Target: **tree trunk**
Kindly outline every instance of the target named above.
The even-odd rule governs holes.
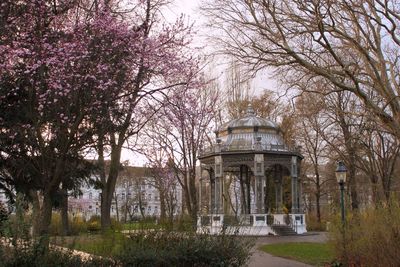
[[[102,186],[100,195],[101,197],[100,201],[101,205],[100,209],[101,217],[101,227],[103,231],[107,230],[111,224],[110,212],[111,206],[111,201],[107,198],[108,192],[107,182],[106,175],[106,168],[104,158],[104,135],[100,132],[99,134],[97,148],[98,157],[98,161],[100,177],[100,181]]]
[[[318,223],[321,223],[321,218],[320,203],[320,194],[318,190],[315,195],[316,197],[316,211],[317,219]]]
[[[143,201],[142,196],[142,192],[140,189],[139,199],[138,197],[139,202],[138,200],[139,203],[138,204],[140,213],[142,217],[143,220],[145,218],[145,214],[144,209],[145,209],[143,205],[144,204]]]
[[[111,226],[111,216],[110,211],[113,197],[115,189],[116,182],[119,172],[120,159],[121,153],[122,141],[121,144],[113,145],[112,146],[111,159],[109,168],[108,179],[102,182],[102,188],[101,211],[101,227],[103,231],[108,230]],[[99,161],[101,160],[99,154]],[[104,157],[102,161],[104,162]],[[104,169],[104,163],[103,167]]]
[[[160,221],[163,222],[166,220],[166,212],[165,195],[164,190],[159,190],[160,207]]]
[[[114,192],[115,205],[116,211],[116,220],[119,221],[119,211],[118,202],[118,198],[116,192]]]
[[[101,198],[101,227],[103,231],[104,231],[110,228],[111,224],[111,213],[110,215],[111,206],[112,202],[107,198],[107,190],[103,189],[102,191]]]
[[[187,214],[188,214],[191,216],[192,216],[192,212],[191,201],[189,183],[190,183],[188,175],[188,171],[186,169],[183,173],[184,177],[183,179],[184,181],[184,189],[183,187],[184,195],[184,200],[183,204],[186,204],[184,205],[183,205],[186,210]]]
[[[352,210],[357,210],[359,206],[356,178],[355,176],[356,172],[356,141],[352,135],[349,124],[345,121],[345,115],[341,109],[338,113],[339,121],[338,121],[343,133],[344,143],[346,150],[348,156],[346,161],[348,170],[348,187],[350,191],[351,200],[351,204]]]
[[[45,253],[48,251],[49,245],[49,230],[51,222],[52,214],[52,208],[53,208],[51,196],[52,192],[48,191],[44,191],[43,197],[43,201],[42,206],[40,210],[40,218],[38,224],[39,231],[37,236],[35,237],[39,237],[39,246],[41,250]]]
[[[40,203],[38,193],[36,190],[29,190],[29,195],[31,199],[32,207],[32,233],[31,231],[32,236],[39,236],[39,232],[40,214]]]
[[[350,193],[351,200],[351,204],[352,210],[358,210],[359,206],[358,195],[356,183],[356,179],[355,172],[356,174],[355,165],[355,161],[352,160],[353,157],[350,157],[350,161],[351,161],[348,168],[348,181]]]
[[[196,179],[195,172],[194,170],[190,172],[189,183],[189,188],[190,196],[191,200],[189,204],[190,204],[190,215],[196,226],[197,224],[197,194],[195,182]],[[223,179],[221,177],[221,183],[223,183]],[[223,193],[222,191],[221,194]]]
[[[123,221],[125,223],[127,223],[128,209],[129,209],[128,200],[128,194],[126,194],[125,204],[124,206]]]
[[[62,187],[61,211],[62,229],[62,233],[60,233],[64,236],[68,236],[70,233],[69,229],[68,212],[68,192],[64,185],[64,183]]]
[[[380,199],[378,190],[379,188],[378,181],[378,177],[373,173],[372,172],[370,176],[371,188],[371,192],[372,202],[374,203],[375,207],[378,207],[380,203]]]
[[[320,205],[321,191],[320,176],[319,174],[318,167],[317,165],[313,167],[315,167],[316,183],[316,194],[315,192],[316,200],[316,207],[317,219],[318,223],[321,223],[321,212]]]

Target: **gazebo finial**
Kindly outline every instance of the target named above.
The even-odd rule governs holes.
[[[246,115],[247,117],[254,116],[255,116],[255,112],[253,108],[251,103],[249,103],[246,111]]]

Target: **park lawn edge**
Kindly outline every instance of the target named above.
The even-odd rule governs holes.
[[[330,245],[326,243],[304,242],[285,242],[287,243],[266,244],[259,246],[258,250],[272,255],[278,257],[289,259],[308,264],[315,266],[325,266],[330,264],[335,258],[335,256],[332,248],[330,248]],[[312,257],[305,256],[301,257],[298,255],[294,255],[289,251],[285,251],[286,248],[290,250],[299,248],[300,246],[304,249],[305,247],[310,246],[316,247],[321,246],[320,250],[316,250],[317,255],[322,253],[320,252],[331,254],[324,258]]]

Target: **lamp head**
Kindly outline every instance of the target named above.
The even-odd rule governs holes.
[[[346,182],[347,170],[346,166],[345,166],[343,161],[339,161],[335,172],[335,175],[338,183],[344,183]]]

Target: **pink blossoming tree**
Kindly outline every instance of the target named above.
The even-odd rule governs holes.
[[[48,234],[52,210],[58,190],[67,177],[66,168],[70,159],[82,159],[88,147],[94,143],[99,156],[103,194],[102,203],[102,227],[107,228],[110,224],[109,210],[119,169],[122,146],[128,138],[137,132],[133,126],[136,121],[142,123],[138,107],[141,100],[150,98],[165,89],[170,89],[177,85],[188,84],[195,78],[198,63],[186,52],[191,28],[185,26],[182,19],[172,26],[162,25],[157,15],[159,7],[150,1],[138,1],[129,20],[121,18],[111,11],[108,1],[95,12],[82,15],[75,1],[66,0],[57,2],[45,0],[19,1],[6,0],[0,4],[0,57],[4,59],[0,63],[0,153],[2,169],[1,181],[37,199],[39,194],[43,200],[36,211],[34,233],[40,237]],[[111,161],[107,175],[104,163],[104,152],[110,150]]]
[[[161,106],[160,102],[164,95],[184,85],[191,86],[201,83],[197,77],[198,73],[198,62],[193,56],[189,46],[192,34],[190,26],[186,26],[183,17],[178,19],[173,25],[163,23],[161,11],[164,3],[147,0],[138,2],[131,15],[136,26],[128,25],[124,27],[119,26],[119,30],[124,33],[121,37],[120,42],[124,42],[126,33],[131,33],[136,36],[128,43],[132,46],[130,56],[117,63],[127,68],[128,78],[123,78],[124,83],[114,86],[115,99],[108,105],[104,106],[103,113],[95,124],[96,134],[96,149],[100,170],[99,180],[102,191],[101,208],[101,221],[102,229],[107,229],[111,225],[110,210],[116,183],[120,169],[121,153],[124,145],[133,137],[137,137],[149,117],[153,116]],[[109,153],[110,163],[105,165],[106,154]],[[110,23],[101,28],[106,29]],[[111,44],[116,43],[115,39]]]

